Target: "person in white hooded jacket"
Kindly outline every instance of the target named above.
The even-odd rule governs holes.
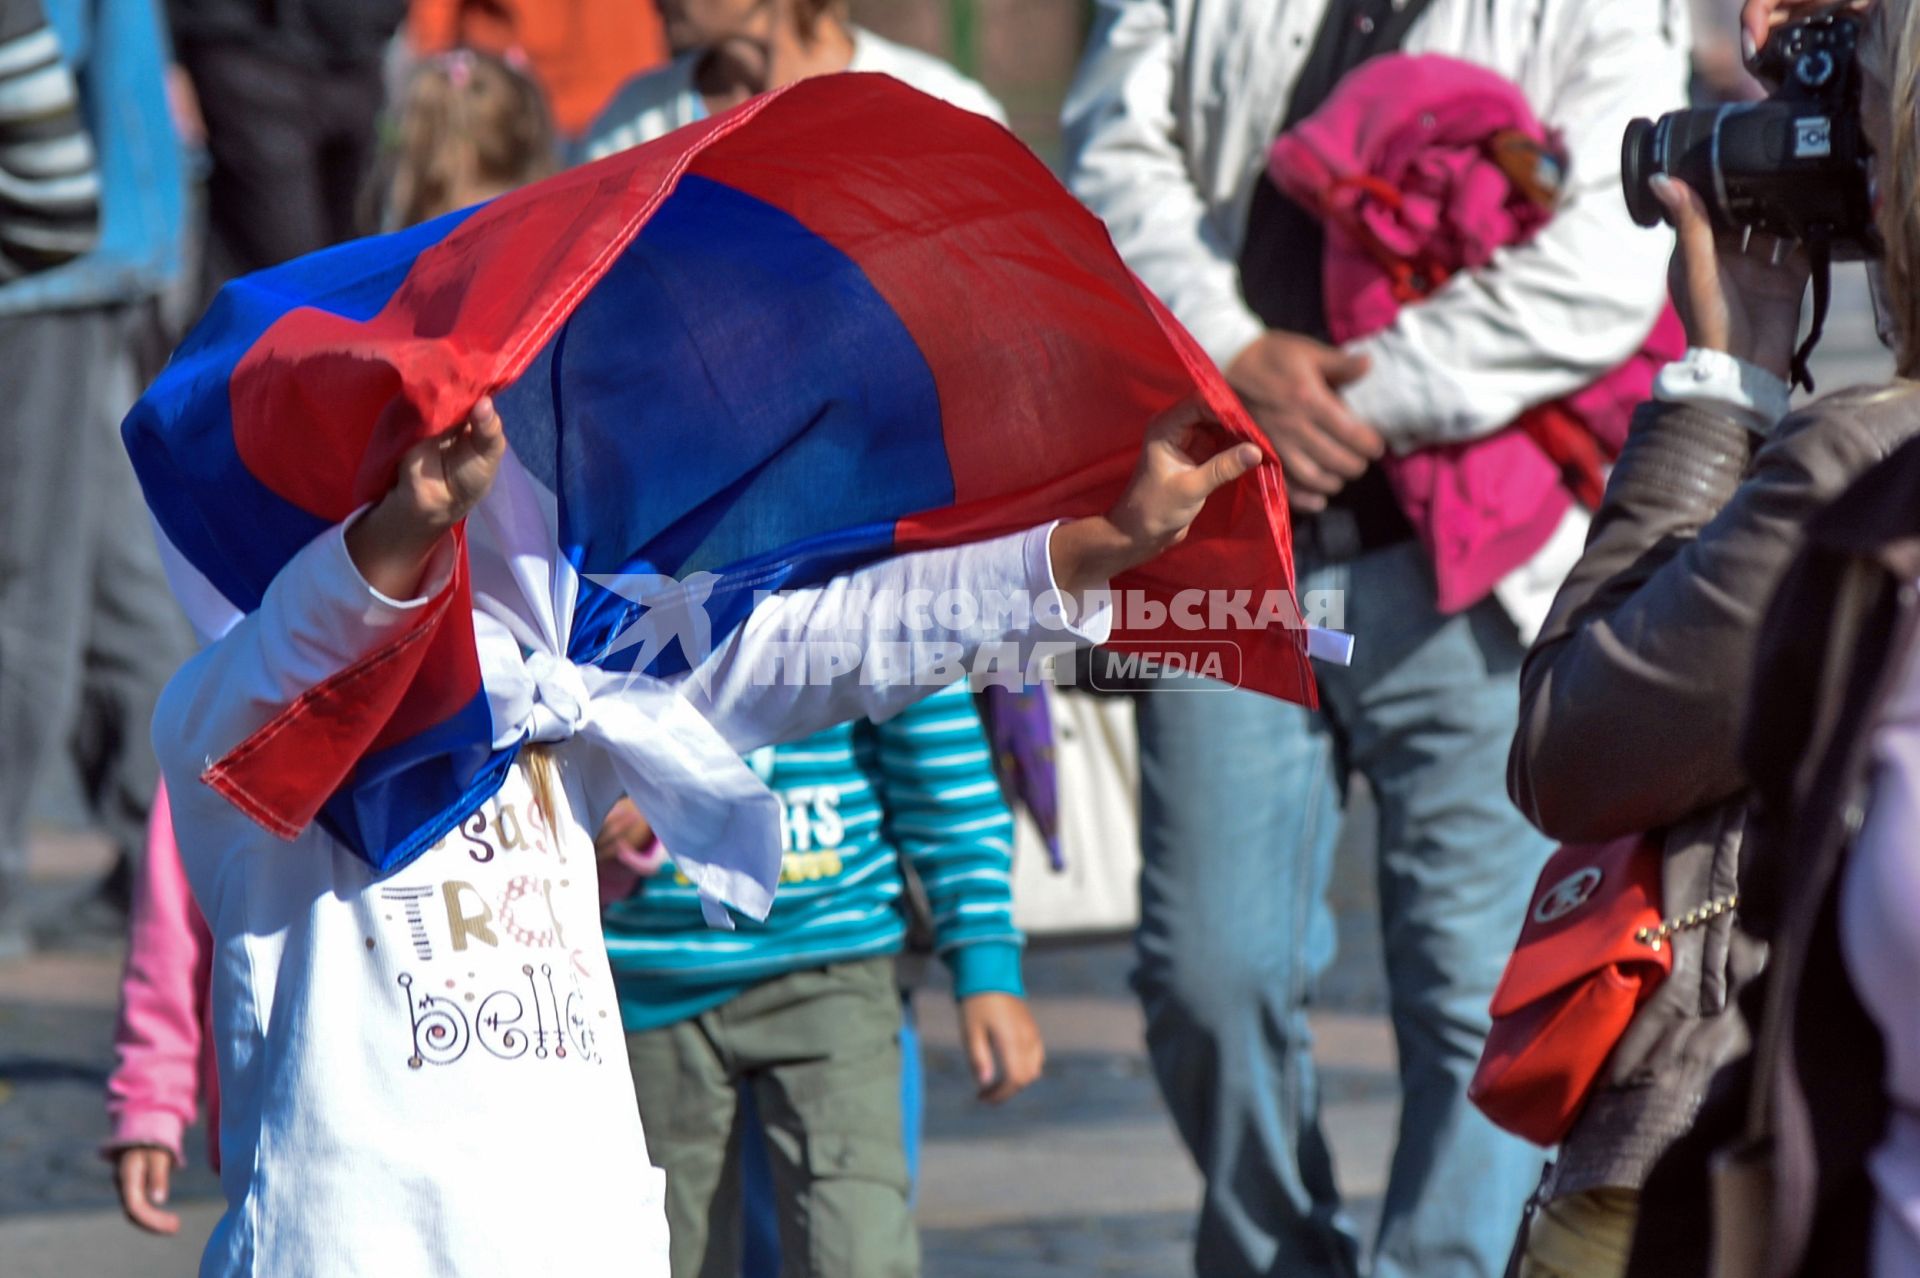
[[[1357,1274],[1361,1249],[1341,1203],[1320,1123],[1306,1008],[1333,952],[1334,922],[1325,900],[1348,775],[1363,773],[1379,806],[1378,884],[1403,1107],[1372,1268],[1381,1277],[1490,1278],[1501,1271],[1541,1158],[1473,1110],[1465,1094],[1488,1024],[1488,1003],[1548,845],[1506,801],[1503,779],[1521,657],[1583,541],[1586,517],[1576,508],[1536,556],[1465,613],[1441,615],[1427,558],[1375,463],[1385,454],[1484,436],[1603,375],[1640,348],[1660,311],[1670,236],[1633,227],[1619,192],[1619,148],[1627,120],[1684,105],[1687,33],[1685,0],[1098,0],[1090,45],[1064,109],[1069,185],[1108,226],[1123,257],[1191,331],[1277,445],[1295,511],[1298,580],[1305,601],[1338,602],[1357,641],[1353,666],[1322,673],[1320,711],[1264,703],[1241,691],[1146,696],[1141,703],[1144,868],[1138,987],[1160,1088],[1206,1179],[1194,1263],[1207,1278]],[[1263,176],[1277,133],[1310,112],[1353,65],[1393,48],[1467,59],[1513,80],[1571,156],[1562,203],[1538,237],[1402,308],[1391,326],[1342,350],[1326,343],[1318,225]],[[1259,925],[1220,928],[1219,902]]]

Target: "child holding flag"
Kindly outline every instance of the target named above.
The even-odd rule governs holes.
[[[903,707],[917,690],[845,678],[803,686],[761,684],[754,672],[773,634],[865,644],[897,639],[900,626],[845,608],[845,592],[942,586],[1083,598],[1179,542],[1211,493],[1259,464],[1260,450],[1243,442],[1199,462],[1187,450],[1199,413],[1176,408],[1151,427],[1133,478],[1111,513],[979,543],[901,556],[789,595],[769,597],[667,700],[584,687],[581,671],[545,652],[491,641],[504,632],[481,585],[529,566],[512,539],[530,484],[486,398],[465,423],[408,450],[385,497],[322,532],[281,568],[259,605],[178,674],[163,697],[154,727],[188,874],[213,934],[213,1029],[223,1094],[222,1181],[229,1205],[203,1260],[202,1275],[461,1275],[669,1273],[660,1174],[649,1166],[597,917],[592,829],[622,788],[593,734],[617,717],[697,758],[716,733],[737,748]],[[255,794],[206,783],[294,703],[342,711],[343,674],[372,669],[447,603],[461,574],[471,571],[488,696],[517,687],[528,738],[500,787],[450,833],[400,868],[383,874],[315,824],[274,839],[251,820]],[[913,638],[1032,644],[1042,629],[981,624]],[[713,794],[683,793],[684,810],[727,825],[731,808]],[[1097,608],[1073,632],[1083,642],[1103,637],[1110,617]]]
[[[117,1065],[106,1084],[109,1135],[101,1150],[113,1164],[115,1184],[128,1219],[141,1229],[169,1236],[180,1231],[180,1218],[165,1209],[173,1172],[185,1164],[183,1132],[204,1103],[211,1166],[218,1171],[218,1085],[207,1028],[210,939],[204,918],[192,897],[172,827],[171,807],[162,784],[152,806],[144,855],[138,860],[115,1038]],[[409,225],[465,207],[543,177],[554,168],[556,140],[541,89],[513,60],[458,47],[423,59],[411,70],[394,123],[392,143],[381,159],[382,225]]]

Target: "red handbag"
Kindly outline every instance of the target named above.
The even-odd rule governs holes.
[[[1658,836],[1634,835],[1601,845],[1565,845],[1549,860],[1539,878],[1521,934],[1491,1003],[1493,1024],[1468,1095],[1496,1125],[1545,1147],[1555,1145],[1567,1133],[1607,1060],[1637,1011],[1671,971],[1672,957],[1661,915],[1662,842]]]

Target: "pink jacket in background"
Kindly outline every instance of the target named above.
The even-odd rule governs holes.
[[[1487,266],[1500,248],[1526,243],[1550,220],[1564,177],[1557,141],[1535,117],[1517,86],[1481,66],[1445,56],[1395,54],[1371,60],[1345,78],[1323,106],[1275,142],[1268,169],[1278,187],[1325,222],[1324,295],[1331,336],[1344,344],[1388,327],[1400,309],[1436,291],[1454,274]],[[1500,579],[1524,564],[1549,540],[1576,498],[1597,506],[1603,464],[1619,453],[1633,408],[1647,397],[1657,368],[1684,354],[1684,335],[1669,307],[1639,351],[1608,375],[1564,399],[1536,407],[1507,429],[1469,442],[1425,448],[1383,463],[1401,505],[1432,556],[1441,612],[1458,612],[1486,597]]]
[[[121,990],[120,1012],[115,1038],[118,1063],[106,1086],[111,1135],[103,1150],[109,1155],[127,1146],[150,1145],[170,1151],[177,1165],[184,1162],[182,1140],[202,1094],[206,1099],[210,1166],[219,1168],[218,1089],[209,1020],[210,932],[188,886],[173,830],[165,785],[158,790],[150,819],[147,848],[135,882],[130,921],[130,944]]]

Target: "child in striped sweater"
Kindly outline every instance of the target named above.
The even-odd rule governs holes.
[[[97,156],[81,110],[74,74],[40,0],[0,0],[0,189],[7,193],[0,207],[0,283],[63,264],[91,250],[97,242],[100,228],[100,189]]]
[[[785,807],[785,862],[779,896],[765,924],[738,918],[733,932],[705,928],[695,890],[667,864],[605,910],[605,929],[640,1106],[655,1161],[665,1170],[674,1276],[740,1274],[740,1091],[751,1094],[773,1167],[784,1272],[840,1275],[916,1273],[918,1246],[910,1211],[901,1103],[900,1002],[892,961],[906,943],[912,894],[930,920],[933,946],[952,974],[964,1041],[984,1100],[1005,1101],[1039,1076],[1044,1049],[1024,998],[1010,884],[1012,824],[970,693],[958,683],[880,724],[862,720],[748,756]],[[602,852],[621,834],[630,846],[637,831],[614,822],[602,833]]]

